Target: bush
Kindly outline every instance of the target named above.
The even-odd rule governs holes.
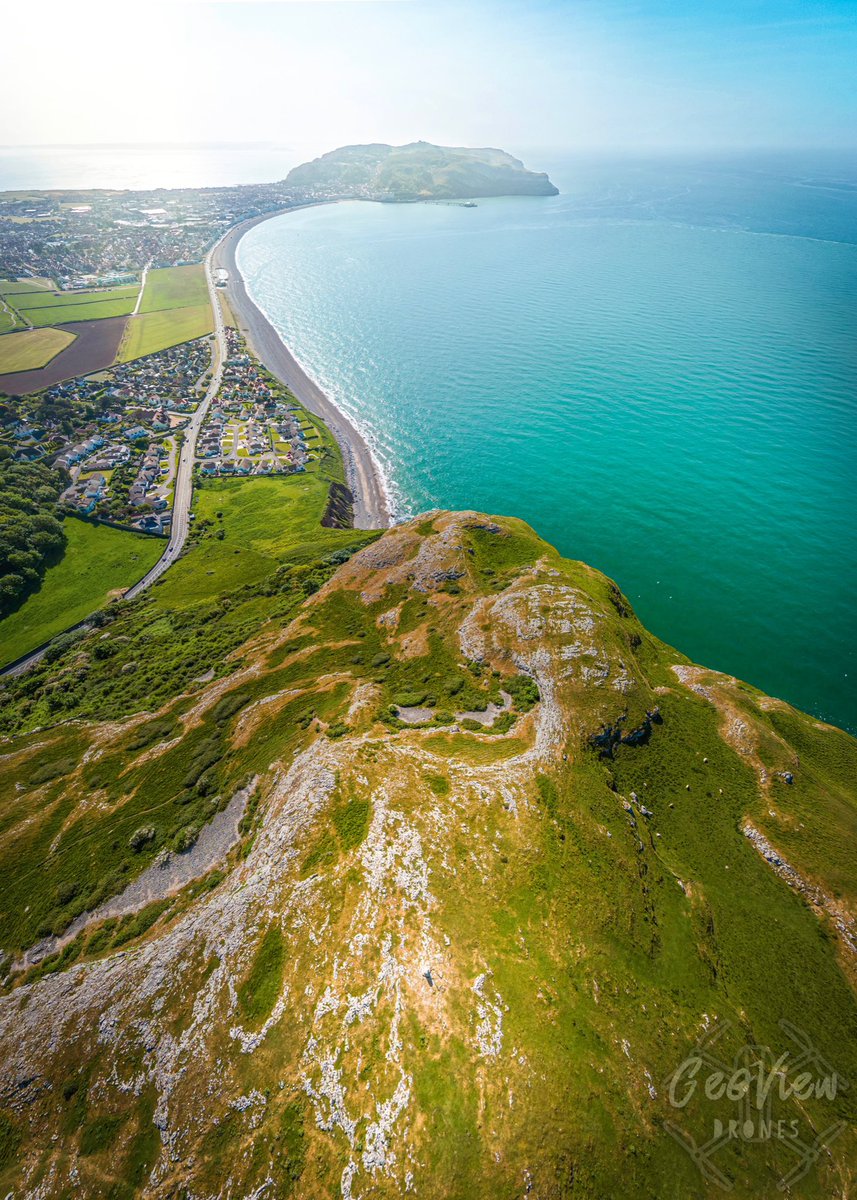
[[[70,773],[77,767],[77,760],[73,757],[67,756],[62,758],[41,763],[32,771],[26,783],[32,787],[38,786]]]
[[[531,677],[526,675],[516,675],[505,680],[504,689],[511,696],[517,709],[521,712],[528,712],[540,700],[540,693],[537,685]]]
[[[156,742],[167,740],[177,730],[177,722],[171,718],[161,718],[145,723],[132,732],[127,741],[127,750],[132,751],[140,750]]]
[[[343,850],[347,852],[359,846],[365,838],[368,831],[371,808],[369,799],[354,799],[336,808],[332,814],[333,822],[340,840]]]
[[[128,843],[130,847],[134,852],[138,852],[145,846],[154,840],[156,836],[156,830],[154,826],[139,827],[131,836]]]
[[[193,825],[189,825],[178,831],[173,840],[173,848],[178,853],[183,853],[191,849],[195,844],[199,835],[199,828]]]
[[[248,694],[233,693],[225,696],[218,702],[213,711],[214,720],[219,725],[223,724],[250,702],[251,698]]]
[[[78,629],[70,631],[55,638],[46,649],[43,656],[45,662],[49,664],[57,660],[77,643],[87,636],[88,630],[84,629]]]

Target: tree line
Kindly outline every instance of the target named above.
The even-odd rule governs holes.
[[[56,506],[59,495],[69,483],[64,471],[39,463],[18,463],[8,457],[0,459],[0,618],[15,611],[40,584],[48,567],[59,561],[65,550],[67,539]]]

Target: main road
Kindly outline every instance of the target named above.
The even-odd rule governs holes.
[[[226,355],[226,342],[222,312],[212,275],[212,259],[218,244],[209,251],[204,264],[207,283],[214,321],[214,339],[212,363],[212,376],[204,397],[185,428],[182,446],[177,460],[171,533],[167,546],[161,558],[139,582],[125,592],[125,598],[133,598],[151,585],[168,569],[181,553],[189,530],[196,445],[199,432],[212,401],[220,388]],[[18,676],[42,659],[47,643],[28,655],[0,671],[0,675]],[[91,620],[87,618],[71,629],[88,627]]]
[[[156,581],[180,555],[189,531],[197,437],[210,406],[220,387],[226,355],[226,342],[222,312],[213,278],[212,259],[216,249],[216,244],[205,258],[205,272],[214,319],[214,339],[211,379],[204,397],[185,428],[183,441],[177,461],[170,538],[164,553],[158,561],[140,581],[125,592],[125,599],[132,599]]]

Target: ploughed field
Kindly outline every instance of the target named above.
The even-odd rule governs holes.
[[[56,292],[50,280],[0,281],[0,393],[11,395],[37,391],[75,376],[84,375],[172,347],[212,332],[213,322],[203,264],[149,270],[138,314],[133,316],[139,293],[139,285],[75,292]]]
[[[0,375],[0,392],[9,395],[21,395],[42,390],[68,379],[106,369],[115,362],[126,323],[126,317],[114,317],[93,321],[75,322],[65,326],[36,331],[40,334],[63,334],[73,336],[73,341],[56,355],[43,368],[15,371]],[[11,334],[0,338],[0,364],[2,364],[4,342],[19,335]]]

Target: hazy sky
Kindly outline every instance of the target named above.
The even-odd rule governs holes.
[[[523,3],[446,3],[441,0],[323,0],[281,3],[114,0],[110,3],[25,1],[4,10],[0,54],[5,100],[0,113],[0,143],[271,141],[315,153],[352,141],[430,141],[520,147],[701,147],[772,145],[833,146],[857,142],[857,1],[809,0],[563,0]]]

